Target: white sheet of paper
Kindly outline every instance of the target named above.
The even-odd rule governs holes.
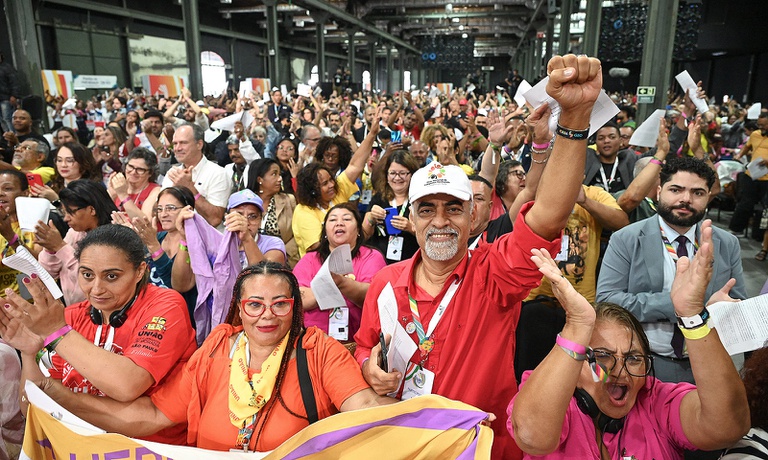
[[[338,307],[346,306],[346,301],[333,280],[331,273],[342,274],[353,273],[350,245],[346,244],[338,247],[330,254],[310,283],[310,286],[320,309],[327,310]]]
[[[547,102],[551,111],[551,116],[549,122],[551,131],[554,132],[556,129],[561,109],[558,103],[546,92],[546,86],[550,77],[546,77],[522,95],[535,110],[545,102]],[[590,117],[590,136],[618,113],[619,109],[602,88],[593,108]]]
[[[62,298],[63,294],[53,278],[40,264],[34,256],[23,246],[18,246],[15,254],[2,259],[3,264],[11,268],[19,271],[27,275],[34,273],[41,279],[52,295],[56,299]]]
[[[750,177],[754,180],[757,180],[768,174],[768,167],[762,163],[763,160],[758,158],[754,160],[747,164],[747,169],[750,173]]]
[[[760,296],[755,297],[738,302],[719,302],[707,307],[711,315],[710,324],[717,329],[719,337],[728,353],[733,355],[758,349],[764,347],[768,339],[768,293]]]
[[[44,198],[30,197],[16,197],[15,202],[19,226],[23,230],[34,231],[38,221],[41,221],[47,224],[51,206],[50,201]]]
[[[757,102],[750,106],[750,107],[747,112],[747,119],[754,120],[758,119],[762,109],[761,102]]]
[[[693,79],[686,69],[675,77],[683,90],[684,91],[688,90],[688,96],[694,104],[699,112],[703,113],[709,110],[707,103],[707,101],[697,96],[697,86]]]
[[[513,98],[517,104],[521,107],[525,105],[526,99],[524,96],[525,93],[529,91],[532,87],[528,81],[524,79],[519,83],[516,92]]]
[[[476,86],[474,84],[470,84],[467,88],[467,93],[472,92],[476,89]]]
[[[210,129],[209,129],[204,132],[204,139],[206,143],[210,143],[214,141],[221,133],[218,131]]]
[[[391,335],[387,356],[389,370],[396,369],[402,373],[407,369],[408,362],[418,348],[402,326],[398,322],[397,317],[398,313],[397,302],[391,283],[388,283],[381,292],[377,300],[377,305],[379,314],[381,330],[385,335]]]
[[[666,113],[664,109],[657,109],[639,126],[633,134],[629,142],[630,145],[645,147],[654,147],[658,138],[659,130],[659,124]]]
[[[395,326],[397,325],[397,302],[391,283],[388,283],[381,292],[377,300],[377,304],[380,321],[381,330],[385,335],[390,334],[394,335]]]
[[[299,83],[298,85],[297,83],[296,91],[299,96],[305,97],[309,98],[312,94],[312,90],[310,86],[305,84]]]
[[[210,127],[214,129],[223,130],[231,132],[234,131],[235,122],[242,121],[243,113],[236,113],[223,118],[218,120],[211,123]]]

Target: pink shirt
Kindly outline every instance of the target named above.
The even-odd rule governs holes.
[[[619,459],[625,457],[663,460],[683,459],[683,449],[693,450],[697,448],[684,435],[680,417],[680,405],[683,397],[696,387],[688,383],[666,383],[652,377],[647,377],[645,386],[639,392],[635,404],[625,418],[624,427],[617,433],[604,433],[603,440],[612,459]],[[578,408],[575,398],[572,398],[566,412],[558,448],[549,455],[541,456],[524,455],[524,459],[600,459],[600,453],[596,441],[596,431],[592,419]],[[523,375],[521,385],[524,385],[531,372],[527,370]],[[510,434],[514,432],[510,418],[507,419],[507,428]],[[507,415],[511,414],[515,399],[514,397],[508,406]]]

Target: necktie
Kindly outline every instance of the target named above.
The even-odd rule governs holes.
[[[677,325],[675,325],[671,343],[674,353],[677,358],[684,358],[683,348],[684,350],[684,338],[681,331]],[[684,235],[680,235],[675,240],[678,244],[676,252],[678,257],[688,257],[687,243],[689,239]]]

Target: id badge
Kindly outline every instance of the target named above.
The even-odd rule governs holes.
[[[345,341],[349,340],[349,311],[348,307],[339,307],[332,310],[329,317],[328,335],[340,341]]]
[[[402,236],[390,236],[387,248],[386,258],[390,260],[400,261],[402,257],[402,252],[404,240]]]
[[[424,395],[431,394],[435,376],[433,372],[420,366],[414,366],[409,373],[406,374],[401,400],[405,400]]]
[[[372,198],[372,190],[363,190],[362,193],[360,202],[362,203],[360,204],[369,204]]]
[[[569,247],[569,236],[563,233],[561,241],[561,247],[560,251],[554,259],[556,261],[567,261],[568,257]]]

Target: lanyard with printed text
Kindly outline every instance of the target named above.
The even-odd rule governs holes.
[[[455,280],[446,292],[437,309],[431,319],[426,333],[420,319],[417,302],[409,293],[409,304],[413,318],[413,325],[419,339],[419,347],[423,362],[434,346],[434,340],[430,339],[434,331],[461,283],[461,280]],[[408,331],[408,326],[405,331]]]
[[[608,192],[610,192],[610,186],[614,181],[618,166],[618,158],[614,162],[612,170],[610,176],[610,178],[606,178],[604,169],[601,164],[599,169],[602,179],[602,187]]]
[[[660,229],[663,243],[667,251],[670,255],[675,263],[679,260],[676,249],[672,245],[665,233],[662,227],[660,225]],[[697,251],[699,247],[698,239],[697,237],[693,243],[694,251],[694,256]]]

